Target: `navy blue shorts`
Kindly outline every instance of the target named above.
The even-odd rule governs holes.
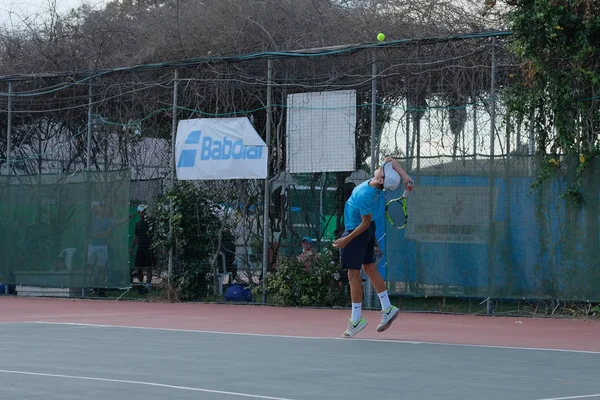
[[[363,264],[365,265],[374,263],[375,261],[374,251],[376,242],[375,233],[376,228],[374,222],[372,222],[369,228],[362,233],[362,234],[350,241],[346,247],[340,250],[340,258],[342,266],[343,267],[353,270],[360,270]],[[344,231],[341,237],[347,237],[353,230],[348,231]]]

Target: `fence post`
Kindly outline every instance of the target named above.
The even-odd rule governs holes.
[[[10,80],[8,83],[8,93],[7,116],[7,147],[6,154],[7,164],[8,186],[10,190],[10,154],[11,142],[12,110],[12,83]],[[9,294],[8,277],[4,284],[5,295]],[[10,203],[10,195],[8,200]]]
[[[87,186],[86,195],[86,210],[85,208],[86,221],[90,221],[91,217],[90,213],[91,201],[90,179],[91,163],[92,144],[93,122],[93,94],[92,79],[88,83],[88,103],[87,126],[86,151],[86,157],[85,174]],[[84,280],[81,290],[81,298],[86,298],[86,283]]]
[[[263,231],[262,284],[262,303],[266,305],[267,299],[267,279],[268,265],[269,229],[270,189],[269,166],[271,149],[270,146],[271,122],[272,85],[272,60],[270,57],[267,61],[268,65],[267,72],[267,94],[266,117],[266,134],[267,156],[267,175],[265,178],[264,186],[263,217]]]
[[[408,98],[406,101],[406,110],[405,115],[404,115],[406,119],[405,124],[406,133],[405,131],[406,149],[405,157],[406,161],[405,166],[406,166],[406,170],[408,173],[411,169],[411,161],[410,156],[411,158],[410,149],[410,117],[408,111],[409,105]]]
[[[173,79],[173,94],[172,117],[171,159],[170,161],[171,165],[170,178],[170,190],[174,190],[174,184],[176,171],[175,166],[175,148],[177,128],[177,122],[178,80],[178,70],[175,68]],[[170,293],[172,286],[173,258],[174,253],[172,236],[173,232],[172,222],[173,210],[173,202],[171,197],[169,203],[169,210],[170,214],[169,221],[169,233],[170,243],[168,259],[168,287]]]
[[[533,110],[532,110],[530,114],[530,122],[529,143],[529,155],[535,155],[535,126],[534,122],[535,114]]]
[[[377,128],[377,117],[376,113],[377,107],[377,69],[376,56],[374,52],[372,63],[371,96],[371,164],[370,162],[371,170],[371,177],[377,166],[378,151]],[[364,288],[364,298],[366,307],[371,308],[373,305],[374,292],[368,276],[364,272],[360,274],[363,276]]]
[[[504,239],[505,243],[501,250],[505,257],[504,266],[510,293],[513,293],[515,279],[513,276],[512,269],[510,264],[511,256],[510,234],[511,220],[511,198],[513,197],[508,194],[512,193],[511,184],[512,165],[511,152],[511,134],[512,127],[510,114],[507,114],[505,119],[506,121],[506,154],[504,158],[504,176],[506,197],[504,195],[505,219]],[[519,163],[519,157],[517,154],[517,163]]]
[[[488,220],[489,237],[488,248],[488,287],[487,310],[487,314],[492,314],[493,310],[491,297],[493,293],[493,279],[495,255],[494,250],[495,233],[494,220],[494,206],[495,166],[495,128],[496,108],[496,75],[497,71],[496,52],[496,37],[492,37],[491,62],[491,71],[490,94],[491,99],[490,110],[490,115],[491,119],[490,124],[490,160],[489,167]]]
[[[93,104],[92,106],[93,92],[92,81],[91,78],[89,82],[88,95],[88,108],[87,129],[87,133],[86,156],[86,171],[90,172],[91,162],[91,152],[92,120],[92,110]]]
[[[12,83],[10,80],[8,83],[8,102],[7,109],[8,107],[7,114],[7,148],[6,153],[7,171],[7,175],[10,176],[10,152],[11,146],[12,112]],[[10,181],[9,184],[10,186]]]
[[[376,168],[376,152],[377,148],[376,141],[376,110],[377,92],[376,94],[377,78],[376,80],[377,74],[376,57],[374,53],[372,62],[371,99],[371,176]]]
[[[473,166],[472,171],[475,176],[477,170],[476,166],[477,160],[477,136],[478,132],[477,127],[477,98],[473,93],[472,97],[473,109]]]

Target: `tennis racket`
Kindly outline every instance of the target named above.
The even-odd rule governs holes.
[[[405,189],[401,197],[392,199],[387,202],[385,210],[387,219],[389,223],[393,226],[398,229],[403,229],[406,225],[408,221],[408,216],[406,200],[409,191]],[[412,180],[408,185],[413,185]]]

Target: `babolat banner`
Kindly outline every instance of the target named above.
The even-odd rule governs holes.
[[[177,178],[181,180],[247,179],[265,179],[267,175],[267,147],[246,116],[237,118],[206,118],[181,120],[178,125],[176,140],[176,168]]]

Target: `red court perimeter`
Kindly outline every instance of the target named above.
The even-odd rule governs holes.
[[[24,298],[0,296],[0,322],[23,322],[34,321],[89,324],[205,331],[275,335],[339,338],[346,325],[350,310],[303,309],[248,305],[172,303],[34,298]],[[600,321],[576,319],[555,319],[402,313],[390,329],[382,334],[375,331],[379,317],[377,312],[364,310],[363,314],[370,324],[357,338],[458,344],[575,350],[600,352]]]

